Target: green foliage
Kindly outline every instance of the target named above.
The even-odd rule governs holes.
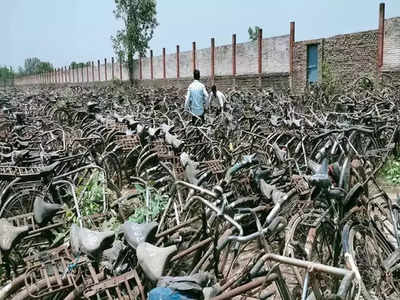
[[[89,66],[90,63],[86,63],[80,62],[81,63],[73,62],[70,65],[70,66],[72,69],[81,68],[88,66]]]
[[[148,48],[148,44],[152,37],[156,26],[158,25],[156,17],[156,0],[115,0],[116,8],[114,14],[116,18],[123,21],[124,27],[123,29],[117,31],[116,35],[110,38],[112,39],[114,51],[120,60],[128,60],[128,63],[130,80],[133,80],[133,57],[137,54],[144,56],[145,52]]]
[[[395,184],[400,184],[400,157],[391,157],[391,158],[387,160],[384,166],[381,171],[381,176],[382,176],[388,181]]]
[[[340,84],[330,64],[326,62],[323,62],[321,67],[322,71],[322,81],[321,88],[329,95],[331,95],[337,93],[339,89]]]
[[[159,194],[157,190],[151,187],[148,187],[149,199],[149,207],[146,207],[146,189],[140,185],[135,185],[136,190],[140,195],[143,205],[136,209],[133,215],[129,216],[129,220],[138,223],[142,223],[146,222],[146,216],[149,215],[149,221],[155,221],[159,215],[163,212],[168,201],[168,197],[164,195]]]
[[[6,66],[2,67],[0,65],[0,85],[11,85],[12,81],[14,77],[14,73],[11,68],[5,67]]]
[[[400,157],[395,157],[397,158],[392,158],[388,160],[387,161],[383,168],[381,172],[381,175],[389,182],[395,184],[400,184]]]
[[[40,59],[36,57],[32,57],[34,58],[29,58],[25,59],[24,66],[23,68],[19,66],[18,71],[19,75],[31,75],[49,72],[53,70],[54,69],[52,64],[48,62],[46,62],[40,61]]]
[[[258,35],[260,28],[261,27],[255,26],[254,29],[251,27],[248,28],[249,40],[252,41],[256,41],[258,39]]]
[[[82,217],[91,215],[96,214],[101,212],[103,207],[103,190],[104,178],[103,173],[96,172],[89,181],[84,185],[80,185],[77,190],[77,195],[78,199],[82,197],[82,201],[80,204],[80,206]]]

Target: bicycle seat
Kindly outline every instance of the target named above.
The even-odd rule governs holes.
[[[118,122],[123,123],[124,119],[124,117],[122,117],[116,113],[115,113],[111,116]]]
[[[157,136],[160,133],[161,129],[162,128],[157,127],[159,128],[148,128],[148,132],[151,137]]]
[[[136,127],[140,122],[136,120],[132,117],[125,117],[126,122],[128,123],[128,127],[130,127],[132,129],[136,128]]]
[[[10,251],[14,246],[17,241],[21,238],[28,232],[29,228],[28,226],[22,226],[18,227],[14,226],[4,219],[0,219],[0,250],[3,251]]]
[[[106,249],[111,248],[115,237],[114,232],[109,231],[105,232],[98,232],[92,231],[86,228],[81,228],[74,224],[71,226],[70,237],[70,243],[72,251],[74,255],[78,255],[80,253],[85,254],[92,257],[98,257],[100,253]]]
[[[187,178],[191,184],[197,185],[199,184],[198,175],[200,173],[199,169],[198,171],[199,163],[194,161],[190,159],[189,155],[185,152],[183,152],[180,156],[180,160],[182,165],[185,169],[185,174]]]
[[[124,234],[125,239],[132,248],[136,249],[140,243],[145,242],[154,242],[156,233],[158,226],[158,224],[154,222],[145,224],[140,224],[133,222],[127,221],[121,226],[121,230]]]
[[[29,152],[29,150],[15,150],[15,151],[8,153],[2,154],[4,153],[0,153],[0,156],[1,158],[10,159],[14,158],[15,160],[19,160],[25,157]]]
[[[170,131],[170,130],[175,126],[171,125],[170,126],[164,123],[160,125],[161,128],[164,133],[166,133]]]
[[[41,169],[40,167],[40,173],[43,177],[44,176],[54,171],[54,169],[58,166],[60,162],[57,161],[50,165],[42,167]]]
[[[25,148],[29,147],[29,144],[31,144],[27,141],[22,141],[18,139],[16,139],[14,143],[14,144],[20,148]]]
[[[323,159],[322,164],[320,168],[317,172],[317,173],[311,176],[311,183],[318,186],[322,188],[326,188],[330,186],[331,184],[331,182],[328,173],[328,161],[325,157],[325,159]]]
[[[165,135],[165,139],[166,143],[172,146],[174,147],[172,148],[179,150],[183,145],[183,141],[178,139],[175,135],[173,135],[168,132],[166,132]]]
[[[169,259],[177,250],[176,245],[171,246],[164,248],[157,247],[145,242],[144,243],[140,243],[136,250],[138,261],[141,267],[148,278],[153,281],[157,281],[162,275],[166,265],[168,263]]]
[[[322,165],[310,159],[307,160],[307,165],[314,174],[318,173],[318,172],[321,168]]]
[[[35,220],[39,225],[44,224],[45,224],[50,221],[53,216],[60,210],[62,209],[63,205],[59,204],[51,203],[46,202],[43,197],[36,197],[34,203],[33,211]]]

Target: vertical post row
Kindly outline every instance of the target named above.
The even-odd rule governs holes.
[[[380,69],[383,65],[383,60],[384,40],[384,30],[385,10],[385,3],[380,3],[379,10],[379,19],[378,38],[378,48],[377,63],[378,69],[380,72]]]
[[[150,50],[150,75],[152,81],[153,79],[153,50]]]
[[[58,73],[58,69],[56,67],[55,72],[55,81],[56,85],[58,82],[58,78],[57,77]]]
[[[86,77],[88,83],[89,81],[89,70],[90,62],[87,62],[86,65],[86,73],[87,79]]]
[[[260,28],[258,32],[258,73],[261,74],[262,72],[262,29]]]
[[[162,51],[163,61],[163,79],[166,79],[166,50],[164,47]]]
[[[111,57],[111,79],[114,80],[114,57]]]
[[[192,69],[194,70],[192,70],[193,72],[196,68],[196,42],[193,42],[192,45]]]
[[[71,82],[71,68],[69,65],[68,70],[68,81]]]
[[[72,73],[72,82],[75,82],[75,75],[74,68],[72,65],[71,69]]]
[[[233,34],[232,37],[232,75],[235,76],[236,74],[236,34]]]
[[[295,22],[290,22],[290,28],[289,47],[289,70],[290,76],[292,76],[294,69],[294,52],[295,34]],[[290,80],[292,80],[291,78]]]
[[[119,63],[120,77],[121,82],[122,80],[122,57],[120,57]]]
[[[84,65],[82,65],[81,68],[81,82],[84,83]]]
[[[178,44],[176,47],[176,65],[177,79],[181,78],[180,77],[180,48]]]
[[[92,82],[96,81],[95,80],[94,75],[94,63],[95,62],[91,61],[91,66],[92,78]]]
[[[107,81],[107,60],[105,57],[104,62],[105,77],[105,81]]]
[[[100,73],[101,75],[100,70],[100,60],[98,60],[98,81],[101,81],[101,78]]]
[[[68,79],[68,73],[66,65],[64,68],[65,80],[66,83],[69,82]]]
[[[211,80],[212,84],[214,84],[215,68],[215,38],[211,38]]]
[[[142,80],[143,79],[142,66],[142,58],[140,54],[139,59],[139,80]]]

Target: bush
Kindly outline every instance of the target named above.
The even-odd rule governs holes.
[[[389,182],[395,184],[400,184],[400,157],[396,157],[388,160],[382,170],[381,175]]]

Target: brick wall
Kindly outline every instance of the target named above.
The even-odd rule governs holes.
[[[377,64],[378,35],[376,30],[350,34],[340,35],[330,38],[324,40],[323,53],[323,63],[333,72],[333,76],[343,84],[345,85],[353,83],[357,79],[363,76],[369,77],[371,79],[376,80],[378,75]]]
[[[400,18],[393,18],[385,20],[385,28],[384,49],[384,53],[382,71],[396,71],[400,72]]]
[[[220,91],[225,91],[234,87],[241,88],[257,89],[258,88],[272,88],[276,91],[286,91],[289,87],[289,77],[288,73],[276,73],[272,74],[252,75],[224,76],[215,76],[215,83]],[[173,86],[180,88],[186,89],[193,80],[190,78],[183,78],[179,79],[171,79],[161,80],[163,79],[149,80],[135,81],[135,84],[138,86],[159,88]],[[209,89],[211,85],[211,79],[208,77],[202,77],[201,80]]]
[[[330,75],[326,77],[339,82],[343,85],[347,85],[352,83],[361,76],[366,76],[374,80],[378,79],[377,64],[377,30],[341,35],[328,38],[297,42],[295,43],[294,58],[294,71],[292,77],[293,91],[298,92],[303,91],[307,83],[307,46],[313,44],[318,44],[318,63],[319,81],[322,81],[323,71],[325,69],[325,75]]]

